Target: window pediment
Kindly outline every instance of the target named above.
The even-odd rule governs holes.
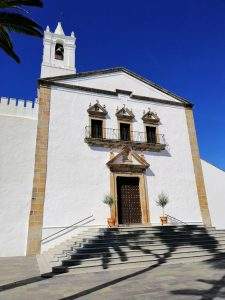
[[[149,109],[146,113],[144,110],[142,119],[145,123],[152,124],[159,124],[160,120],[160,119],[157,114],[151,111],[149,107]]]
[[[116,113],[117,114],[115,114],[118,120],[127,121],[132,121],[134,118],[135,117],[132,111],[125,107],[125,106],[124,104],[123,108],[119,109],[118,107]]]
[[[149,165],[144,158],[144,157],[138,154],[128,146],[126,146],[122,148],[122,149],[117,155],[110,159],[107,163],[107,165],[111,171],[116,172],[124,172],[141,173],[146,170],[149,166]]]
[[[97,102],[93,105],[91,105],[91,102],[87,111],[89,115],[90,116],[95,117],[106,118],[106,116],[108,113],[105,107],[105,105],[100,105],[99,101],[95,101]]]

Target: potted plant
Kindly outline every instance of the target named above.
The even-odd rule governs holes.
[[[164,215],[160,216],[161,225],[167,224],[168,220],[167,216],[165,216],[165,206],[168,204],[169,200],[168,196],[162,192],[163,193],[159,194],[158,199],[156,202],[158,206],[160,206],[162,208],[163,214]]]
[[[112,196],[108,195],[106,195],[103,200],[103,203],[109,206],[111,210],[112,205],[116,202],[115,201],[114,198]],[[111,227],[115,226],[115,218],[111,217],[109,218],[107,218],[107,222],[109,227]]]

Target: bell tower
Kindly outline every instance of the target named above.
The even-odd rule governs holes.
[[[41,78],[57,76],[64,75],[72,74],[76,73],[75,62],[75,50],[76,46],[75,43],[76,39],[73,31],[70,36],[65,36],[62,26],[59,21],[58,24],[54,32],[51,32],[48,25],[44,33],[43,46],[44,47],[43,52],[43,58],[41,68]]]

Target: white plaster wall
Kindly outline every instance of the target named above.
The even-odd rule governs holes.
[[[161,117],[160,133],[164,134],[168,145],[167,150],[160,153],[146,152],[145,156],[150,165],[150,169],[147,173],[148,190],[150,202],[151,223],[158,223],[161,212],[155,203],[158,195],[162,190],[170,197],[170,203],[167,208],[167,212],[173,216],[187,222],[202,222],[198,201],[197,192],[191,155],[184,108],[159,104],[136,100],[132,100],[126,96],[113,97],[98,94],[82,93],[76,91],[53,87],[51,95],[51,107],[48,154],[48,166],[46,192],[44,216],[44,227],[61,226],[69,225],[80,218],[84,218],[93,213],[95,218],[94,224],[104,224],[109,212],[108,208],[101,202],[105,194],[109,192],[110,187],[109,178],[109,171],[105,164],[109,159],[109,149],[93,147],[91,148],[84,142],[85,128],[89,120],[87,111],[90,101],[93,105],[98,99],[101,105],[105,104],[108,112],[106,127],[111,128],[117,128],[117,120],[115,116],[116,108],[124,104],[134,112],[136,120],[133,125],[133,130],[140,131],[144,130],[141,118],[145,109],[149,107]]]
[[[76,78],[59,81],[60,82],[66,83],[71,85],[75,85],[96,88],[106,90],[114,91],[117,89],[125,90],[133,92],[133,94],[143,96],[161,99],[179,102],[177,99],[164,93],[145,83],[123,72],[119,72],[117,73],[107,74]]]
[[[152,110],[158,111],[162,124],[160,127],[160,132],[164,134],[168,145],[167,151],[154,153],[145,153],[145,156],[150,164],[150,171],[147,172],[147,178],[149,194],[149,198],[151,211],[151,222],[154,224],[159,222],[159,217],[162,213],[160,208],[155,204],[161,191],[165,193],[169,196],[169,203],[166,208],[166,213],[182,221],[189,223],[197,223],[202,222],[200,212],[195,179],[193,165],[186,121],[185,110],[181,107],[151,105]]]
[[[37,120],[33,119],[31,114],[30,117],[23,117],[21,114],[17,112],[15,107],[11,110],[5,106],[0,103],[0,141],[1,139],[0,148],[0,223],[1,227],[0,236],[0,256],[21,256],[26,254],[26,245],[30,205],[32,189],[34,162],[36,137],[36,132]],[[11,111],[10,115],[5,114],[7,109],[9,114]]]
[[[42,70],[41,75],[40,77],[42,78],[58,76],[65,75],[69,75],[74,73],[74,70],[63,68],[51,66],[43,64],[42,65]]]
[[[225,218],[224,214],[225,210],[225,172],[219,169],[207,162],[203,160],[202,161],[202,165],[207,195],[209,208],[212,222],[212,225],[216,227],[218,229],[225,229]]]

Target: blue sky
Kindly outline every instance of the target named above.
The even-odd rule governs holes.
[[[225,119],[224,115],[225,107],[225,0],[141,0],[137,1],[123,0],[106,1],[99,0],[73,1],[46,0],[44,9],[33,9],[29,15],[45,28],[48,24],[52,30],[56,27],[57,21],[62,20],[64,31],[68,34],[73,30],[77,38],[76,65],[78,71],[85,71],[119,66],[123,66],[153,81],[175,93],[189,99],[195,104],[195,115],[199,144],[202,158],[225,170]],[[18,65],[0,50],[0,58],[1,67],[0,78],[0,94],[4,96],[31,99],[36,96],[37,77],[39,77],[42,54],[42,40],[18,35],[13,35],[16,51],[20,55],[22,62]]]

